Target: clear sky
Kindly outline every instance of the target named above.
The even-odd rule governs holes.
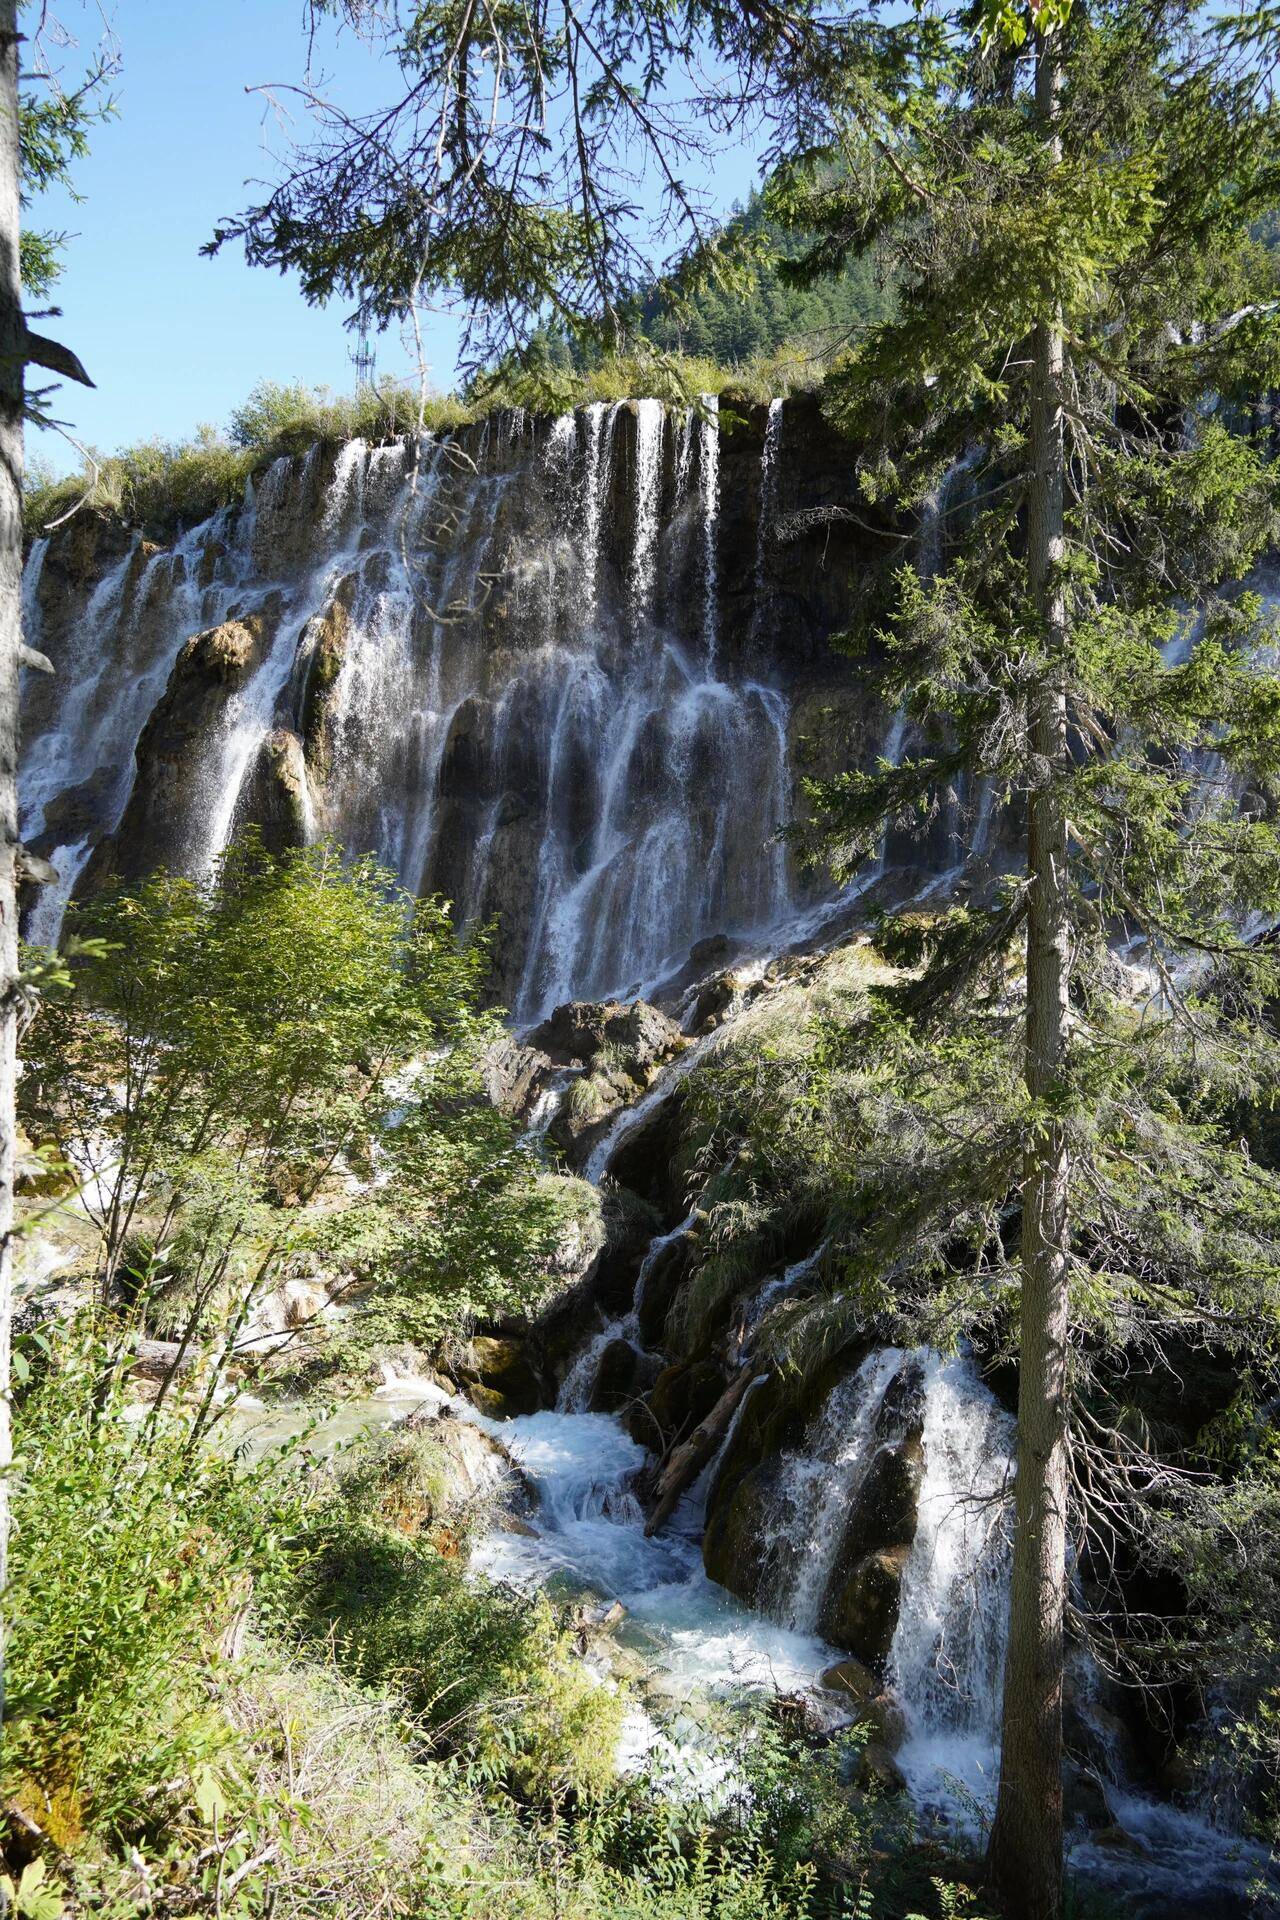
[[[291,279],[245,266],[241,252],[230,248],[211,262],[198,253],[220,216],[239,210],[255,196],[245,182],[273,180],[288,137],[262,99],[245,87],[300,78],[306,59],[302,0],[103,0],[124,64],[115,89],[120,117],[93,131],[91,156],[75,168],[80,205],[52,195],[31,208],[32,224],[66,229],[72,236],[56,298],[65,316],[47,329],[79,354],[97,389],[63,388],[54,407],[78,438],[106,450],[146,437],[184,438],[201,422],[224,424],[231,410],[262,377],[349,388],[355,381],[343,311],[309,309]],[[347,35],[320,49],[320,66],[347,107],[373,106],[389,96],[394,79],[358,41]],[[452,384],[457,335],[453,321],[442,315],[430,325],[426,344],[436,385]],[[58,18],[81,41],[80,59],[102,31],[97,0],[58,0]],[[724,154],[716,182],[727,206],[745,194],[754,175],[750,157]],[[80,464],[73,450],[50,433],[32,434],[30,451],[65,469]],[[399,374],[409,365],[398,337],[378,344],[378,371]],[[78,55],[66,54],[67,78],[75,76]]]

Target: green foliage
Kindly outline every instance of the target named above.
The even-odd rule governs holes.
[[[304,451],[317,441],[333,443],[359,437],[375,442],[422,428],[441,432],[465,423],[471,416],[468,410],[449,396],[423,395],[405,383],[388,379],[361,387],[354,395],[334,396],[327,389],[260,381],[244,403],[232,412],[229,433],[233,445],[261,455]]]
[[[159,875],[135,890],[113,890],[77,912],[78,928],[96,943],[76,965],[72,991],[49,994],[27,1041],[23,1104],[35,1136],[59,1145],[87,1184],[82,1203],[102,1235],[96,1287],[104,1302],[196,1349],[217,1330],[231,1330],[219,1368],[231,1362],[265,1292],[288,1275],[319,1274],[330,1297],[373,1289],[368,1328],[421,1337],[536,1292],[558,1210],[508,1124],[483,1099],[477,1064],[494,1022],[477,1010],[487,965],[482,945],[459,947],[443,904],[410,900],[371,859],[345,864],[329,845],[268,858],[252,838],[230,850],[207,886]]]
[[[246,481],[282,455],[303,451],[318,441],[335,442],[358,435],[375,440],[424,428],[446,431],[471,417],[469,410],[451,398],[425,394],[392,381],[361,389],[353,396],[333,396],[327,389],[262,381],[232,415],[228,434],[206,424],[187,442],[146,441],[109,455],[94,452],[82,473],[57,478],[35,465],[27,481],[24,510],[29,537],[81,504],[112,514],[156,537],[167,537],[242,499]]]
[[[59,1848],[74,1847],[89,1826],[106,1833],[162,1831],[172,1800],[197,1793],[208,1769],[220,1766],[229,1731],[208,1702],[203,1680],[212,1645],[254,1585],[263,1596],[286,1577],[282,1536],[291,1518],[274,1463],[248,1473],[199,1445],[192,1408],[139,1424],[114,1369],[111,1350],[84,1329],[72,1329],[51,1353],[32,1352],[33,1383],[21,1400],[17,1432],[15,1503],[18,1527],[7,1599],[5,1791]]]
[[[758,1920],[822,1920],[874,1910],[865,1886],[870,1818],[841,1785],[839,1750],[799,1751],[767,1722],[747,1724],[727,1753],[730,1786],[675,1796],[612,1776],[623,1697],[588,1674],[545,1602],[522,1600],[469,1575],[461,1510],[430,1436],[400,1432],[358,1443],[329,1470],[316,1473],[303,1447],[250,1468],[200,1441],[192,1403],[172,1398],[147,1412],[113,1378],[111,1349],[83,1327],[28,1349],[30,1369],[18,1406],[18,1523],[9,1600],[10,1717],[5,1750],[5,1798],[39,1831],[41,1851],[19,1880],[28,1920],[52,1920],[67,1899],[107,1920],[130,1920],[139,1910],[221,1912],[235,1920],[321,1920],[338,1903],[355,1920],[401,1910],[441,1920]],[[423,1495],[441,1526],[434,1538],[406,1530]]]

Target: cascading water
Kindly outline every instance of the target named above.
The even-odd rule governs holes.
[[[58,698],[31,690],[22,799],[25,838],[60,863],[63,885],[47,893],[34,925],[54,939],[65,898],[101,839],[119,841],[114,870],[137,874],[161,863],[198,874],[260,803],[272,742],[288,744],[295,773],[289,838],[331,833],[352,852],[375,851],[410,888],[446,892],[464,923],[502,918],[502,992],[530,1019],[570,993],[625,991],[678,966],[695,940],[712,931],[743,937],[776,921],[789,896],[787,862],[775,835],[791,804],[786,692],[740,673],[720,635],[720,458],[716,404],[706,398],[683,427],[684,499],[675,500],[668,437],[682,430],[657,400],[592,406],[536,431],[527,417],[437,440],[425,437],[276,461],[236,510],[223,511],[160,552],[139,541],[113,558],[84,599],[59,575]],[[192,634],[254,619],[254,655],[238,678],[179,686],[175,666]],[[165,800],[147,813],[152,764],[135,780],[134,752],[152,710],[163,717]],[[36,545],[28,565],[28,602],[36,632],[48,584],[46,546]]]
[[[919,1494],[916,1532],[903,1572],[899,1615],[886,1670],[906,1716],[907,1736],[898,1759],[918,1805],[954,1820],[971,1804],[989,1802],[995,1786],[1008,1603],[1007,1496],[1011,1482],[1014,1428],[966,1358],[922,1355],[924,1383],[924,1475]]]

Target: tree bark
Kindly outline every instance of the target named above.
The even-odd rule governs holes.
[[[17,0],[0,0],[0,1596],[6,1587],[9,1528],[9,1475],[12,1458],[10,1423],[10,1361],[18,957],[16,870],[17,832],[18,670],[21,626],[24,327],[19,266],[19,160]],[[4,1706],[3,1650],[0,1644],[0,1717]]]
[[[1062,404],[1064,345],[1060,314],[1053,314],[1034,333],[1027,569],[1046,644],[1044,667],[1029,702],[1027,998],[1024,1073],[1034,1118],[1025,1149],[1022,1192],[1020,1366],[1010,1631],[1004,1681],[1001,1772],[988,1861],[993,1878],[1021,1920],[1058,1920],[1061,1913],[1063,1820],[1061,1779],[1063,1638],[1066,1580],[1068,1268],[1068,1144],[1060,1103],[1068,1034],[1069,940],[1066,818],[1062,784],[1069,767],[1065,681],[1067,610],[1063,581],[1065,456]],[[1037,45],[1036,102],[1056,158],[1060,150],[1057,131],[1059,64],[1055,41],[1042,37]]]

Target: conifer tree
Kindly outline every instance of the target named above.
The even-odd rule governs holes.
[[[1220,1037],[1225,975],[1244,971],[1231,1003],[1257,1031],[1270,973],[1240,937],[1251,912],[1278,908],[1276,842],[1263,800],[1276,775],[1278,681],[1265,663],[1260,603],[1227,590],[1274,535],[1277,489],[1264,446],[1232,430],[1231,406],[1276,378],[1275,262],[1249,231],[1277,189],[1276,117],[1258,78],[1260,18],[1220,25],[1186,5],[1119,5],[1043,6],[1029,25],[1008,9],[975,35],[973,14],[898,31],[897,94],[881,96],[903,139],[891,162],[852,114],[837,143],[843,169],[819,183],[813,154],[800,157],[773,182],[774,212],[823,231],[798,273],[810,275],[876,243],[900,260],[902,307],[832,380],[833,407],[860,443],[863,491],[901,507],[930,493],[948,463],[966,460],[971,510],[950,529],[950,562],[930,581],[902,575],[879,662],[885,698],[917,719],[919,744],[899,765],[813,787],[814,837],[855,867],[891,818],[924,818],[955,782],[991,781],[1016,820],[1024,871],[990,912],[958,917],[936,941],[913,1000],[957,1002],[980,969],[1021,941],[1025,1018],[1016,1515],[1000,1785],[988,1860],[993,1878],[1029,1920],[1054,1920],[1061,1908],[1063,1627],[1067,1588],[1072,1373],[1073,1153],[1099,1097],[1104,1022],[1090,1016],[1109,941],[1143,939],[1159,1017]],[[1219,972],[1207,998],[1186,962]]]

